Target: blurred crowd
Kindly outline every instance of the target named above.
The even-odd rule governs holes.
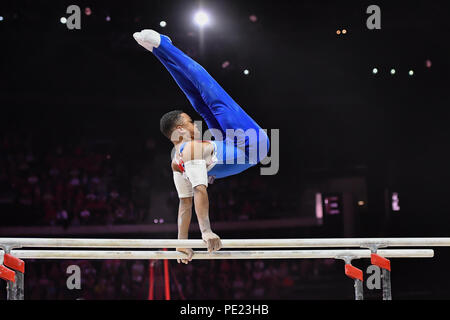
[[[318,260],[226,260],[196,261],[187,265],[177,263],[173,260],[169,260],[169,268],[170,290],[171,299],[177,300],[208,299],[293,299],[301,297],[301,288],[307,283],[322,278],[327,274],[335,274],[342,278],[342,265],[332,259]],[[153,297],[156,301],[165,299],[163,260],[144,261],[140,260],[103,260],[96,261],[80,260],[66,261],[42,260],[28,260],[25,287],[25,296],[27,300],[47,299],[79,299],[92,300],[99,299],[144,300],[149,298],[150,280],[150,264],[153,264]],[[79,266],[81,273],[80,288],[68,289],[67,282],[75,284],[70,278],[74,271],[66,272],[71,265]],[[351,281],[345,284],[351,288]]]
[[[1,138],[0,153],[0,204],[5,206],[9,205],[16,214],[12,216],[19,221],[12,221],[23,225],[35,224],[68,226],[100,224],[135,223],[142,222],[145,217],[145,199],[132,194],[129,183],[126,179],[126,175],[123,164],[114,160],[109,152],[103,152],[98,148],[88,148],[82,144],[76,145],[58,145],[48,149],[33,148],[31,135],[26,137],[18,135],[6,135]]]

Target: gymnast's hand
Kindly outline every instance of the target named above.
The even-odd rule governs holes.
[[[177,248],[176,251],[184,253],[188,256],[187,257],[186,259],[177,259],[177,262],[180,263],[188,264],[191,260],[192,262],[192,257],[194,253],[192,249],[188,248]]]
[[[222,248],[222,244],[220,239],[219,236],[211,231],[207,231],[207,232],[202,233],[202,237],[203,241],[207,244],[208,250],[208,252],[213,252],[218,250]]]

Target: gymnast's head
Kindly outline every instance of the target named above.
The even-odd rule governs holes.
[[[191,117],[186,113],[180,110],[175,110],[167,113],[162,116],[160,120],[160,129],[163,134],[170,140],[175,144],[186,141],[194,140],[194,137],[200,137],[200,133],[197,127],[194,123]]]

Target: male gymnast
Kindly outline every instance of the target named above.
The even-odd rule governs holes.
[[[142,46],[153,53],[169,72],[186,96],[197,113],[204,119],[214,140],[204,141],[199,139],[200,133],[190,116],[185,112],[178,110],[172,111],[163,115],[160,121],[161,132],[174,144],[175,151],[171,164],[175,186],[180,200],[178,214],[178,239],[187,239],[189,227],[192,215],[192,205],[194,204],[202,237],[207,245],[209,253],[219,250],[222,246],[219,236],[212,231],[209,218],[209,203],[207,190],[208,184],[217,179],[237,174],[255,165],[265,158],[268,152],[270,144],[267,134],[225,91],[204,68],[173,45],[170,38],[155,31],[146,29],[133,34],[134,39]],[[186,259],[177,259],[178,263],[187,263],[192,260],[193,250],[189,248],[177,248],[176,250],[186,254]]]

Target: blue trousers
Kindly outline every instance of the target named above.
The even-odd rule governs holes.
[[[159,47],[153,49],[153,53],[166,68],[184,93],[197,113],[203,118],[215,139],[218,162],[207,174],[216,178],[221,178],[237,174],[255,165],[265,158],[270,147],[269,137],[262,129],[227,93],[202,66],[173,45],[169,37],[161,35],[161,43]],[[231,130],[235,133],[227,136],[227,130]]]

